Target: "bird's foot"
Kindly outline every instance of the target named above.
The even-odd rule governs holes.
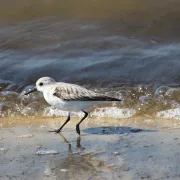
[[[48,132],[52,132],[59,133],[60,131],[60,129],[56,129],[52,130],[48,131]]]

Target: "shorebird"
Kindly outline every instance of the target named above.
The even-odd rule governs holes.
[[[88,115],[87,109],[94,105],[96,103],[103,101],[103,102],[108,101],[121,101],[121,99],[116,98],[107,96],[102,94],[99,94],[83,87],[75,84],[66,83],[62,82],[57,82],[53,79],[49,77],[43,77],[39,79],[38,79],[34,88],[23,94],[27,95],[33,92],[38,91],[42,92],[45,99],[48,103],[56,108],[63,110],[68,111],[68,116],[66,120],[60,128],[49,132],[54,132],[59,133],[62,129],[68,122],[70,119],[70,115],[71,111],[82,111],[84,114],[83,118],[80,121],[76,126],[76,131],[80,136],[80,129],[79,127],[82,122]]]

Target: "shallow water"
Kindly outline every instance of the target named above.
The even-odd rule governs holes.
[[[179,8],[179,1],[175,0],[171,1],[167,0],[163,1],[143,1],[139,0],[135,3],[130,1],[92,1],[84,1],[78,0],[73,3],[68,1],[42,1],[42,0],[27,2],[19,0],[14,3],[14,1],[9,0],[0,2],[0,93],[0,114],[2,117],[27,116],[51,116],[66,115],[66,113],[49,108],[40,94],[35,94],[28,97],[23,97],[20,95],[22,91],[28,89],[39,77],[46,76],[50,76],[59,81],[62,81],[79,84],[97,91],[116,97],[122,98],[123,102],[119,104],[109,104],[110,108],[103,108],[106,106],[95,107],[90,115],[97,117],[125,118],[139,116],[172,118],[179,119],[179,98],[180,61],[178,60],[180,56],[179,49],[179,25],[177,22],[180,15]]]
[[[75,126],[78,121],[76,118],[70,121],[60,134],[47,132],[52,128],[57,128],[63,123],[64,119],[54,118],[37,118],[33,119],[23,118],[7,119],[3,118],[3,123],[0,130],[0,179],[6,180],[13,179],[17,180],[22,179],[46,179],[50,180],[63,179],[76,179],[74,180],[85,179],[106,180],[123,178],[124,179],[179,179],[179,168],[178,164],[180,156],[179,153],[179,129],[180,125],[178,120],[171,120],[167,121],[152,119],[130,119],[119,122],[119,120],[112,119],[102,120],[97,120],[93,118],[87,120],[81,124],[81,130],[82,134],[80,138],[75,131]]]
[[[174,119],[180,119],[180,109],[179,100],[180,90],[179,86],[175,85],[162,86],[150,85],[123,85],[118,87],[96,88],[90,88],[94,91],[114,97],[122,99],[122,102],[103,103],[96,105],[90,109],[89,113],[89,117],[102,118],[120,119],[119,120],[135,117],[142,117]],[[27,117],[31,118],[40,117],[61,117],[67,116],[67,112],[56,108],[52,107],[46,103],[43,97],[42,93],[38,92],[25,96],[24,92],[33,87],[33,85],[22,85],[14,84],[14,82],[6,81],[1,81],[0,85],[1,89],[0,96],[1,103],[0,104],[0,117]],[[72,116],[82,117],[82,112],[72,112]]]

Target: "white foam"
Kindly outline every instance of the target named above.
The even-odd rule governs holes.
[[[31,134],[27,134],[23,135],[17,136],[17,138],[32,138],[34,136]]]
[[[46,155],[59,154],[59,152],[54,150],[40,150],[36,152],[36,154],[41,155]]]
[[[171,109],[163,111],[158,112],[156,116],[156,117],[161,118],[172,119],[176,119],[180,120],[180,108],[174,108],[176,109]]]
[[[136,112],[134,109],[132,109],[126,108],[122,109],[115,107],[107,107],[103,108],[99,108],[94,110],[91,114],[91,116],[101,117],[105,117],[120,118],[129,118],[134,116]]]
[[[5,148],[0,148],[0,152],[5,152],[9,150]]]
[[[121,118],[129,118],[135,115],[136,111],[134,109],[126,108],[121,109],[116,107],[107,107],[103,108],[98,108],[94,110],[94,111],[90,113],[90,116],[100,117],[104,117]],[[65,118],[68,114],[68,112],[53,108],[54,107],[47,107],[49,108],[45,108],[45,110],[43,114],[43,116],[51,117],[55,116],[53,117],[65,116]],[[83,113],[81,112],[73,112],[72,111],[71,116],[75,116],[82,117],[83,115]]]
[[[60,169],[61,172],[65,172],[69,170],[66,169]]]
[[[45,108],[43,115],[44,116],[51,117],[56,116],[54,117],[59,116],[67,116],[68,114],[68,112],[67,111],[63,111],[52,107],[49,107]]]
[[[150,119],[145,119],[144,122],[145,123],[149,124],[154,123],[154,120]]]
[[[114,155],[119,155],[121,153],[117,152],[113,152]]]

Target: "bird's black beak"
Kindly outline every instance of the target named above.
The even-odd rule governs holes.
[[[29,91],[24,94],[25,95],[27,95],[38,90],[37,89],[35,86],[34,88],[29,90]]]

